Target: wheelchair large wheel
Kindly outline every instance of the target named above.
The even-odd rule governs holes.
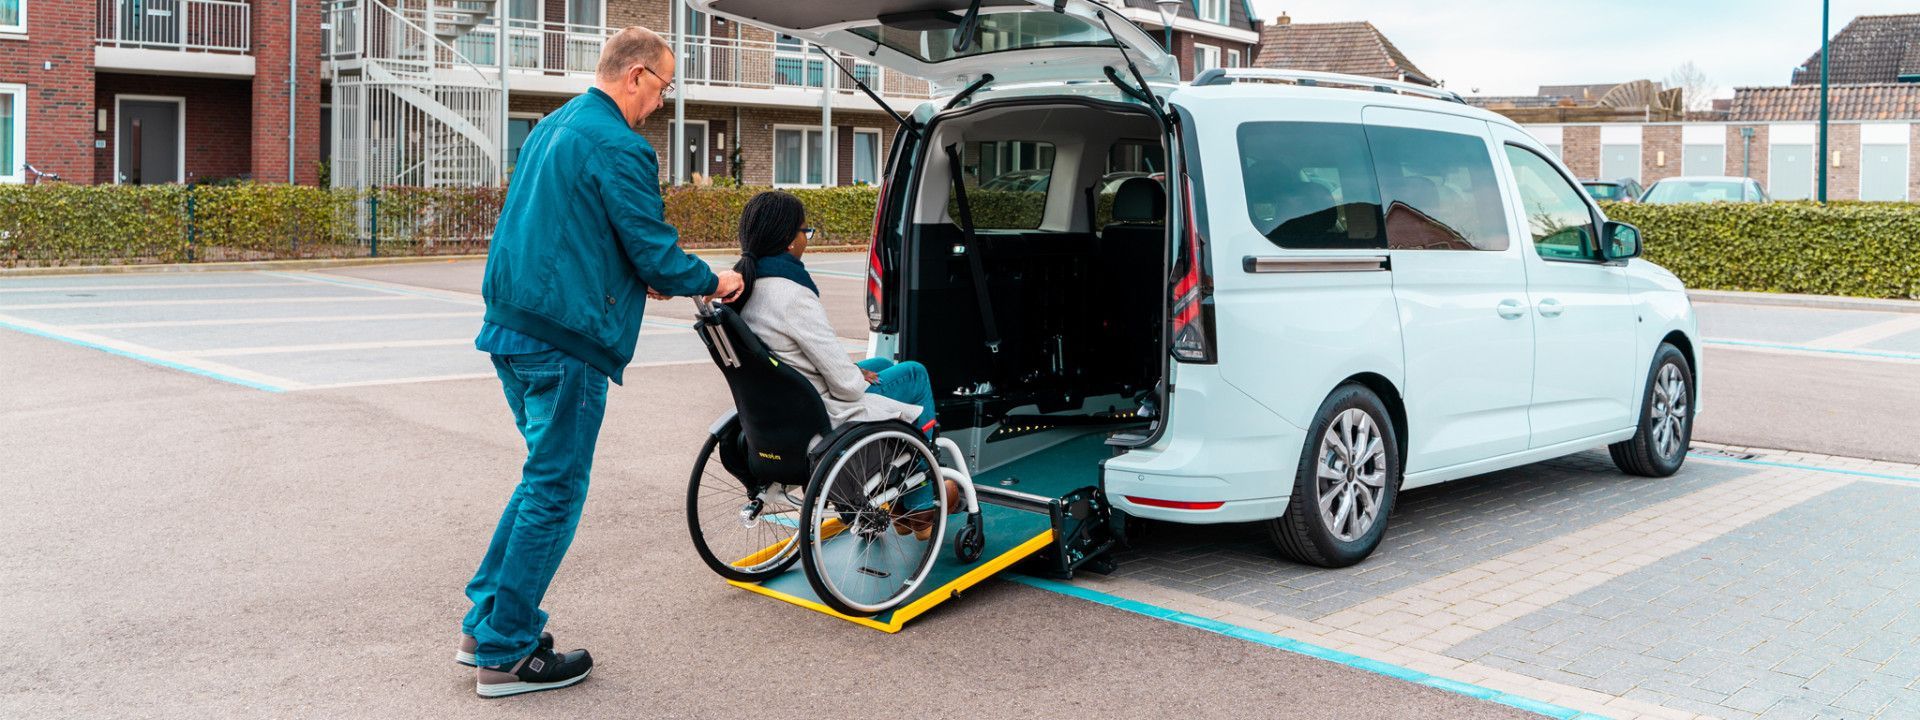
[[[687,495],[687,515],[692,542],[703,561],[716,573],[728,579],[743,582],[760,582],[786,571],[797,558],[801,509],[789,494],[797,494],[798,488],[774,486],[756,490],[725,468],[720,453],[721,436],[709,435],[693,468]]]
[[[891,610],[911,596],[932,569],[946,533],[946,485],[941,481],[935,454],[919,432],[902,423],[887,423],[851,433],[838,441],[819,459],[802,508],[801,558],[806,577],[824,604],[847,616],[864,617]]]

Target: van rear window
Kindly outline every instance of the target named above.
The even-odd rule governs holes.
[[[1257,122],[1240,124],[1236,134],[1249,217],[1255,227],[1272,242],[1286,249],[1377,249],[1387,247],[1382,228],[1380,198],[1363,127],[1353,124],[1297,122]]]
[[[1009,140],[968,142],[963,145],[961,166],[976,229],[1036,229],[1042,224],[1054,166],[1055,147],[1049,143]],[[957,196],[949,194],[948,215],[958,221],[959,215]]]

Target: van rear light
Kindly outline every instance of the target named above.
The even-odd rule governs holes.
[[[1199,232],[1194,210],[1196,199],[1191,178],[1183,174],[1184,196],[1185,242],[1176,268],[1180,273],[1171,293],[1172,342],[1170,351],[1177,360],[1193,363],[1212,363],[1216,361],[1213,310],[1211,296],[1211,279],[1207,272],[1204,249],[1204,241]]]
[[[870,238],[870,246],[867,265],[867,282],[866,305],[870,331],[879,332],[886,321],[885,305],[884,266],[882,259],[882,221],[887,209],[888,182],[883,180],[879,188]]]
[[[1210,510],[1219,509],[1224,505],[1224,501],[1182,501],[1147,498],[1131,496],[1122,496],[1129,502],[1141,506],[1185,510]]]

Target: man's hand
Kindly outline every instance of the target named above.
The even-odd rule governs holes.
[[[657,290],[647,285],[646,290],[647,296],[651,299],[660,301],[669,300],[672,296]]]
[[[738,296],[744,287],[744,281],[741,275],[736,271],[729,270],[718,273],[718,284],[712,297],[723,302],[731,302]]]
[[[866,382],[871,385],[878,383],[879,379],[877,373],[866,369],[861,369],[862,374]]]

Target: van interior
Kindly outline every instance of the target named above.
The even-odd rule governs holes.
[[[900,355],[929,367],[944,433],[966,448],[979,483],[1009,487],[1023,474],[1050,487],[1017,489],[1037,494],[1098,484],[1100,461],[1115,454],[1105,441],[1114,433],[1145,430],[1159,417],[1158,386],[1164,374],[1168,240],[1164,133],[1159,120],[1140,107],[1069,98],[987,103],[938,117],[909,159],[917,170],[904,211],[910,214],[903,257]],[[952,181],[956,158],[967,208]],[[1046,463],[1027,472],[1010,464]],[[987,284],[984,299],[975,292],[981,279]]]

